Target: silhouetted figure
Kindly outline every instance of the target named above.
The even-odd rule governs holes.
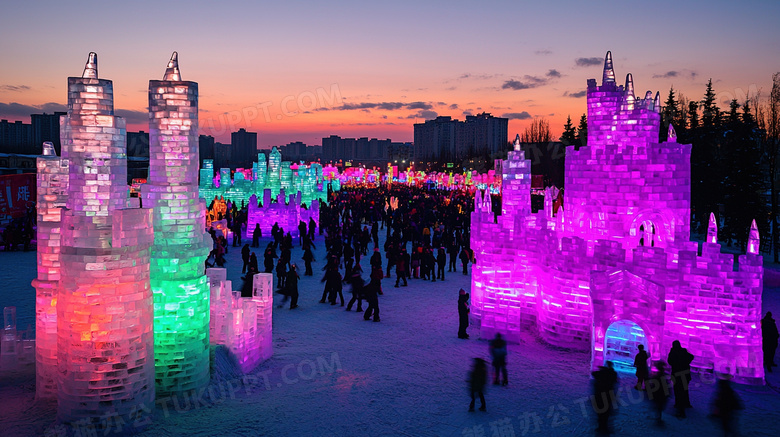
[[[283,290],[285,289],[285,285],[287,276],[287,266],[282,259],[279,259],[276,266],[277,279],[278,283],[278,289]]]
[[[259,223],[257,223],[252,235],[252,245],[251,247],[255,248],[259,247],[259,240],[262,236],[262,231],[261,231]]]
[[[264,263],[265,273],[272,273],[274,268],[274,258],[278,258],[275,251],[273,243],[269,243],[264,253]]]
[[[326,272],[321,281],[326,283],[320,303],[326,303],[326,296],[332,305],[336,305],[336,300],[337,294],[341,296],[341,306],[344,306],[344,298],[341,292],[342,288],[342,278],[336,266],[331,266]]]
[[[639,351],[635,357],[633,365],[636,369],[637,382],[634,388],[638,390],[643,390],[645,382],[649,376],[649,370],[647,362],[648,358],[649,358],[647,353],[644,349],[644,345],[640,344],[637,347]]]
[[[290,309],[294,309],[298,307],[297,303],[299,297],[298,284],[299,276],[297,272],[297,267],[294,263],[289,270],[286,275],[286,294],[291,298],[290,305]]]
[[[662,424],[663,422],[662,414],[668,400],[670,393],[666,370],[666,364],[662,361],[656,361],[654,364],[655,371],[646,382],[646,391],[649,399],[656,413],[656,420],[658,424]]]
[[[607,361],[607,366],[599,366],[599,370],[592,372],[593,382],[594,396],[592,400],[592,404],[597,415],[597,424],[596,433],[610,434],[609,419],[614,412],[615,406],[612,400],[617,382],[618,378],[611,361]]]
[[[506,341],[505,341],[500,333],[496,333],[495,338],[490,343],[490,352],[492,359],[492,364],[494,368],[494,385],[499,385],[499,374],[503,373],[503,377],[500,383],[504,386],[508,385],[507,371],[506,367],[507,347]]]
[[[250,248],[248,244],[245,244],[242,248],[241,250],[241,254],[243,263],[242,270],[242,274],[247,272],[249,268],[250,252]]]
[[[486,411],[486,405],[484,395],[484,391],[488,376],[487,373],[487,367],[485,361],[480,358],[474,358],[474,364],[469,376],[468,382],[471,400],[468,411],[473,413],[475,405],[475,394],[478,394],[481,404],[479,411]]]
[[[742,403],[739,397],[733,389],[731,385],[730,378],[720,378],[717,383],[716,392],[712,404],[712,415],[720,421],[723,431],[723,436],[737,435],[736,428],[736,412],[743,409]]]
[[[252,297],[253,293],[253,282],[254,276],[258,272],[250,267],[245,277],[241,278],[244,280],[241,290],[241,297]]]
[[[465,247],[460,251],[459,258],[461,260],[462,266],[462,271],[463,275],[467,275],[468,271],[469,255]]]
[[[469,336],[466,331],[469,324],[468,315],[469,317],[469,310],[468,301],[470,296],[462,287],[459,291],[458,306],[459,323],[458,338],[463,339],[469,339]]]
[[[674,406],[677,410],[677,416],[682,418],[686,417],[685,413],[685,409],[691,407],[689,397],[689,387],[691,379],[691,374],[690,365],[695,357],[682,347],[679,341],[675,340],[667,358],[668,363],[671,368],[671,373],[675,402]]]
[[[436,260],[437,266],[437,270],[436,279],[444,281],[444,268],[446,264],[446,254],[444,248],[439,248],[437,254]]]
[[[363,294],[368,304],[368,306],[364,314],[364,320],[369,320],[373,316],[373,322],[380,322],[378,300],[378,294],[380,287],[379,281],[375,279],[372,274],[372,278],[367,286],[363,287]],[[378,271],[381,276],[381,267]]]
[[[314,261],[314,257],[311,250],[308,246],[305,250],[302,258],[305,264],[305,271],[304,276],[313,276],[312,265],[312,261]]]
[[[403,287],[408,285],[407,281],[410,256],[404,247],[399,257],[396,261],[396,275],[397,277],[395,285],[396,289],[399,285],[400,281],[403,280]]]
[[[778,345],[778,329],[775,321],[772,316],[772,312],[767,312],[765,316],[761,321],[762,337],[762,343],[764,366],[768,372],[772,373],[772,367],[776,366],[774,358]]]
[[[347,306],[346,311],[351,311],[352,306],[357,300],[357,305],[356,312],[362,312],[362,305],[363,295],[364,281],[361,276],[361,272],[358,267],[354,270],[350,279],[352,297]]]
[[[254,252],[250,252],[249,263],[249,268],[253,270],[255,273],[259,272],[258,265],[257,257]]]

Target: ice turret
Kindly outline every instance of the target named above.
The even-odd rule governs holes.
[[[654,108],[657,113],[660,113],[661,111],[660,96],[660,92],[656,92],[654,102]]]
[[[516,137],[514,141],[514,149],[515,151],[519,151],[521,150],[520,143],[520,139],[519,134],[516,134]]]
[[[668,141],[671,142],[677,142],[677,135],[675,130],[672,124],[670,122],[668,132]]]
[[[88,59],[83,72],[82,78],[88,78],[97,79],[98,77],[97,54],[94,52],[89,52]]]
[[[610,50],[606,54],[605,61],[604,65],[603,78],[602,84],[608,83],[615,83],[615,76],[613,66],[612,55]]]
[[[711,213],[709,220],[707,235],[707,243],[718,243],[717,234],[718,232],[716,219],[715,218],[714,213]]]
[[[755,219],[753,220],[750,228],[747,249],[748,254],[758,255],[760,246],[760,238]]]
[[[181,77],[178,64],[178,55],[176,51],[174,51],[168,63],[163,80],[168,81],[181,81]]]
[[[653,110],[654,108],[654,102],[652,92],[648,90],[645,95],[643,102],[643,106],[649,110]]]
[[[635,98],[633,81],[632,74],[628,73],[626,77],[625,94],[625,109],[629,110],[633,110],[636,98]]]

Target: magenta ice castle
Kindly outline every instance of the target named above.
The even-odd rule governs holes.
[[[587,81],[588,146],[565,150],[565,206],[554,216],[550,201],[537,214],[530,211],[531,164],[517,144],[503,164],[502,212],[495,222],[488,196],[477,195],[472,220],[471,244],[477,260],[472,273],[472,317],[484,339],[499,332],[516,341],[521,329],[531,329],[549,344],[570,349],[591,350],[593,368],[608,360],[628,367],[639,343],[644,344],[653,359],[665,359],[675,339],[697,357],[692,364],[698,371],[728,373],[743,382],[760,384],[764,381],[760,326],[763,270],[755,221],[749,232],[748,253],[739,256],[736,269],[734,255],[721,253],[717,238],[717,224],[711,215],[706,243],[690,242],[691,172],[691,145],[677,143],[674,131],[670,126],[668,141],[659,144],[660,101],[658,92],[636,96],[632,76],[627,74],[625,85],[617,85],[610,52],[606,56],[601,86],[594,78]]]

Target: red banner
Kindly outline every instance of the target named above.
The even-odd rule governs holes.
[[[5,218],[17,218],[26,216],[28,207],[33,206],[36,201],[36,174],[16,174],[12,175],[0,175],[0,217]]]

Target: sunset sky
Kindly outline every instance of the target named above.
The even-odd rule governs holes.
[[[161,79],[172,51],[177,50],[183,79],[200,83],[200,133],[215,135],[218,141],[230,142],[230,132],[242,127],[257,132],[260,148],[300,141],[316,146],[327,135],[388,138],[398,141],[413,141],[413,124],[442,114],[458,118],[484,111],[509,118],[509,137],[513,138],[535,117],[545,117],[558,136],[569,113],[575,123],[585,111],[584,92],[587,78],[600,78],[605,52],[611,49],[619,84],[632,72],[638,96],[659,89],[664,99],[672,85],[689,98],[700,99],[710,77],[721,102],[760,90],[768,96],[772,73],[780,71],[780,1],[673,1],[634,2],[582,1],[359,1],[305,2],[289,0],[269,2],[239,1],[134,1],[130,2],[6,1],[0,13],[0,118],[29,122],[29,114],[64,109],[67,76],[80,76],[89,51],[98,52],[100,77],[113,80],[117,113],[128,118],[128,130],[148,130],[146,107],[148,80]]]

